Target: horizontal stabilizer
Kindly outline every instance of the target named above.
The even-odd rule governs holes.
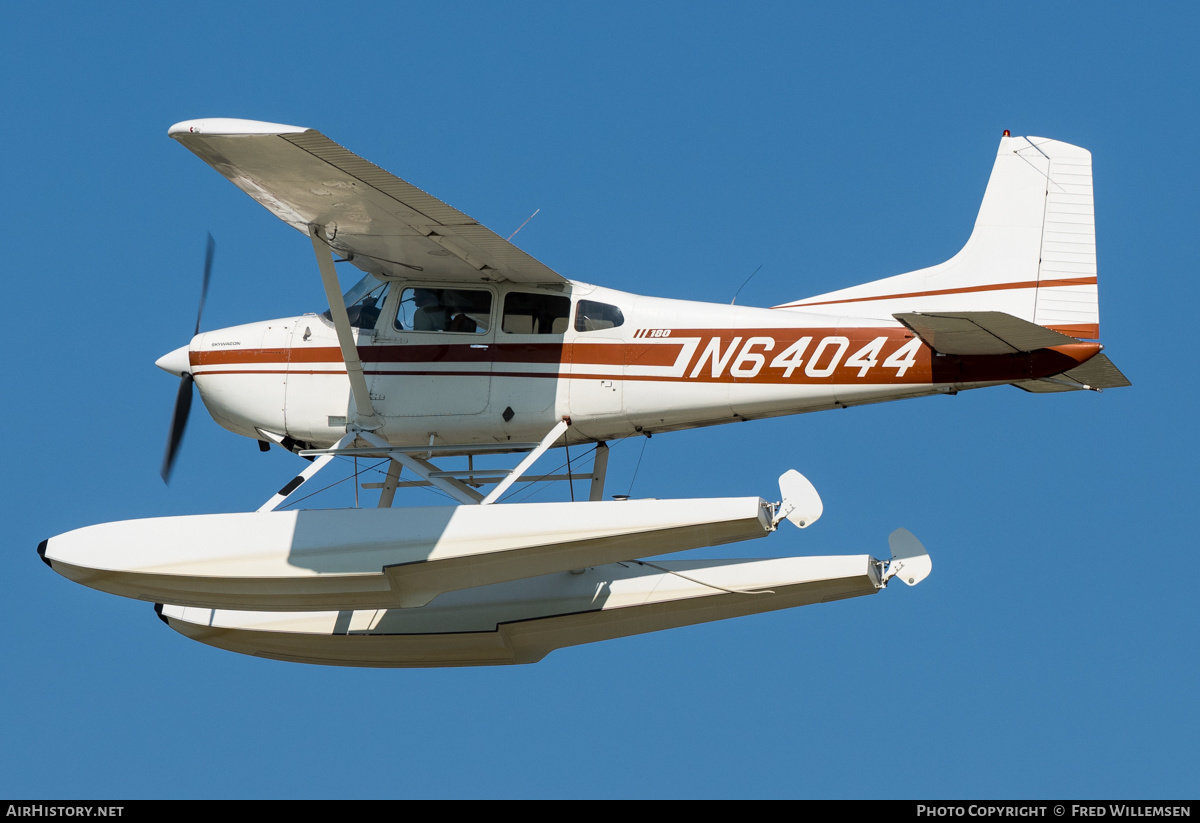
[[[1070,391],[1089,389],[1098,390],[1131,386],[1130,382],[1106,355],[1098,354],[1082,365],[1049,379],[1033,380],[1014,383],[1016,387],[1028,392],[1039,393]]]
[[[1077,339],[1003,312],[993,311],[964,311],[948,313],[907,312],[894,314],[895,318],[913,331],[929,346],[939,353],[950,355],[993,355],[1035,351],[1039,349],[1080,342]]]

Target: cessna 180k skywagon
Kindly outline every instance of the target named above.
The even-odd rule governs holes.
[[[804,529],[822,515],[821,497],[798,471],[782,475],[778,502],[754,498],[658,500],[603,499],[609,441],[704,426],[1002,385],[1039,393],[1129,385],[1100,349],[1090,153],[1064,142],[1004,133],[973,233],[960,253],[940,265],[764,309],[638,296],[567,279],[469,217],[308,128],[213,118],[177,123],[168,134],[310,240],[330,311],[199,333],[157,364],[182,379],[162,474],[171,470],[195,385],[212,417],[226,429],[311,459],[310,465],[255,512],[102,523],[49,538],[38,552],[55,571],[84,585],[152,603],[170,627],[196,640],[242,653],[307,663],[404,667],[529,663],[560,647],[877,592],[896,576],[911,586],[928,575],[932,563],[917,538],[901,528],[891,535],[888,560],[867,555],[773,559],[647,561],[646,557],[767,536],[785,519]],[[389,466],[376,508],[285,511],[280,506],[338,456],[375,457]],[[566,448],[567,473],[533,478],[590,482],[586,502],[501,503],[544,452]],[[455,505],[393,508],[396,490],[417,484],[441,490]],[[365,273],[343,296],[335,270],[342,261]],[[570,447],[592,448],[591,471],[571,473]],[[475,457],[524,454],[512,468],[481,469]]]

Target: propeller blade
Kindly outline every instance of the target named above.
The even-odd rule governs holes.
[[[205,304],[206,296],[209,285],[215,250],[215,241],[210,232],[207,236],[206,253],[202,281],[202,288],[201,290],[194,336],[199,333],[201,319]]]
[[[191,375],[185,373],[181,380],[175,403],[169,436],[161,470],[161,475],[165,483],[168,483],[179,446],[182,440],[190,410],[192,401],[194,380]]]
[[[168,440],[160,473],[165,483],[168,483],[184,433],[192,404],[194,377],[186,371],[181,374],[181,380],[176,398]],[[215,241],[212,235],[208,232],[200,295],[195,328],[193,336],[198,335],[211,276],[215,252]],[[163,360],[168,358],[161,358],[157,365],[164,366]]]

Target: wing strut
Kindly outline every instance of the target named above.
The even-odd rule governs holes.
[[[382,424],[375,414],[347,313],[334,266],[331,250],[325,237],[325,227],[312,223],[309,231],[339,342],[356,407],[355,424],[359,429],[372,430],[380,428]]]

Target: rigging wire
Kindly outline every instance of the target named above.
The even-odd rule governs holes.
[[[332,488],[350,479],[356,478],[358,475],[352,475],[338,480],[284,505],[279,506],[276,510],[283,510],[291,507],[303,501]],[[384,460],[377,464],[373,469],[388,461]],[[337,459],[349,459],[340,457]]]
[[[627,496],[632,496],[632,490],[645,450],[649,437],[646,437],[643,441],[641,452],[639,455],[638,462],[636,466],[627,492]]]
[[[569,443],[564,442],[564,446],[566,455],[567,479],[570,491],[570,496],[571,502],[575,502],[575,501],[570,453],[569,450]]]
[[[497,502],[520,502],[543,490],[534,485],[539,482],[570,464],[561,463],[537,477],[523,482],[522,488],[510,491],[507,495]],[[519,499],[513,499],[513,495],[523,491],[528,493],[523,497]],[[585,458],[589,454],[597,451],[595,446],[591,451],[584,453]]]
[[[774,590],[737,590],[727,588],[693,578],[676,571],[660,566],[648,561],[642,560],[637,560],[633,562],[656,569],[683,579],[696,584],[731,594],[745,594],[749,595],[766,594],[775,594]]]
[[[285,510],[351,479],[355,479],[360,475],[372,471],[387,476],[379,467],[388,464],[391,460],[385,458],[379,462],[358,472],[354,475],[344,477],[310,493],[278,507],[278,510]],[[421,488],[447,500],[454,500],[449,495],[433,486],[415,487],[401,486],[401,488]],[[336,459],[340,461],[349,461],[353,458],[339,455]],[[356,505],[357,503],[357,482],[356,484]]]

